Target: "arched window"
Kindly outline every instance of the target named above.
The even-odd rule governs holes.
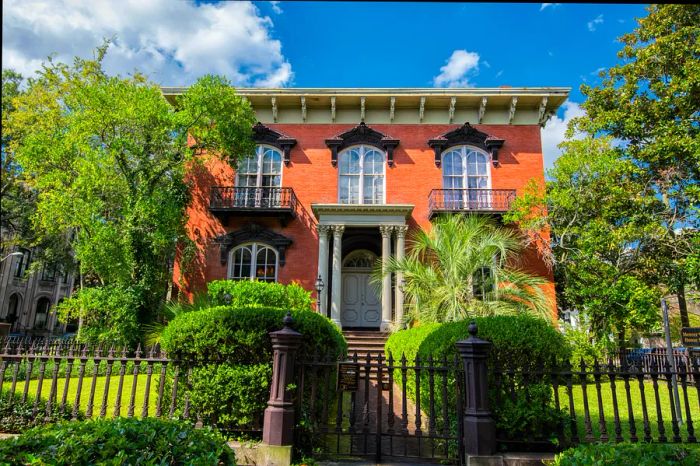
[[[49,298],[43,297],[37,301],[33,329],[44,329],[46,325],[47,321],[48,313],[51,306],[51,302]]]
[[[339,158],[339,204],[383,204],[385,196],[384,153],[370,146],[361,145],[352,147],[340,153]]]
[[[240,188],[236,193],[236,206],[263,206],[279,200],[280,192],[276,188],[280,188],[282,180],[282,154],[277,148],[258,144],[255,155],[240,159],[236,175],[236,188]]]
[[[262,281],[271,282],[277,281],[278,256],[277,251],[271,247],[263,243],[249,243],[237,247],[231,250],[229,257],[229,261],[228,278],[235,280],[254,279]]]
[[[451,148],[444,152],[442,156],[443,186],[445,190],[445,201],[450,208],[487,209],[491,207],[490,175],[489,156],[483,152],[468,146],[460,146]]]

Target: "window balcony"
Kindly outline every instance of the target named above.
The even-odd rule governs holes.
[[[437,215],[445,213],[464,213],[469,212],[501,215],[509,210],[512,201],[515,199],[516,191],[512,189],[433,189],[429,196],[429,217],[431,219]]]
[[[297,198],[292,188],[264,187],[212,187],[209,209],[212,213],[223,220],[227,220],[231,215],[244,216],[271,217],[278,218],[283,226],[296,215]]]

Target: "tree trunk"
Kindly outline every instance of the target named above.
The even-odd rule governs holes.
[[[677,296],[680,315],[682,327],[690,327],[689,317],[688,312],[687,304],[685,296],[685,292],[684,281],[680,281],[680,283],[677,289]]]

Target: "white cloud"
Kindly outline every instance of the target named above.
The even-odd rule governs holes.
[[[541,135],[543,150],[544,164],[546,169],[552,168],[555,160],[561,155],[561,150],[557,147],[565,138],[565,133],[570,120],[576,117],[583,116],[585,113],[578,103],[567,100],[562,106],[563,110],[563,118],[556,115],[552,116],[541,131]]]
[[[587,23],[587,27],[590,32],[594,32],[597,28],[598,25],[603,23],[604,21],[602,13],[595,18]]]
[[[271,6],[274,13],[275,12],[277,14],[281,14],[283,11],[281,7],[279,6],[280,2],[281,1],[270,1]]]
[[[434,87],[468,87],[472,85],[468,79],[477,73],[479,64],[480,57],[477,53],[464,50],[455,50],[447,61],[446,65],[440,68],[440,74],[433,79]]]
[[[280,41],[272,38],[273,23],[269,17],[261,15],[257,7],[251,2],[226,2],[215,4],[196,4],[192,2],[161,0],[125,0],[121,1],[97,0],[86,2],[75,0],[3,0],[3,23],[2,68],[12,67],[26,76],[32,75],[49,54],[55,53],[55,60],[71,62],[74,56],[90,57],[94,48],[102,43],[103,38],[115,38],[104,61],[107,72],[125,74],[138,69],[162,85],[183,85],[192,83],[196,78],[207,73],[224,74],[237,86],[283,86],[289,84],[293,77],[291,65],[283,55]]]
[[[539,11],[542,11],[550,7],[553,9],[561,5],[560,3],[542,3]]]

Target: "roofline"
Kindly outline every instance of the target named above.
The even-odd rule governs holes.
[[[494,87],[489,88],[236,88],[236,91],[243,95],[289,95],[293,96],[302,95],[333,95],[366,96],[372,95],[381,96],[479,96],[502,95],[508,96],[531,95],[541,96],[550,95],[566,96],[571,91],[571,87]],[[165,95],[180,95],[188,88],[182,86],[164,86],[160,88]]]

